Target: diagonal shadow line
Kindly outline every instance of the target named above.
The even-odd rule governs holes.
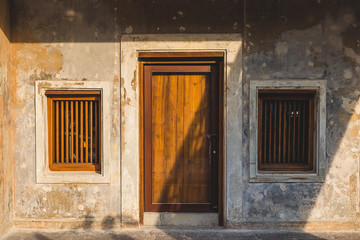
[[[168,83],[165,90],[160,90],[164,96],[160,99],[162,107],[160,111],[164,111],[165,119],[162,119],[163,123],[158,126],[164,133],[163,147],[163,152],[160,156],[164,156],[165,174],[160,174],[166,179],[163,179],[164,183],[158,189],[162,193],[155,195],[158,197],[152,202],[165,203],[175,203],[177,199],[184,203],[191,203],[198,198],[203,202],[211,202],[210,191],[211,180],[209,176],[211,169],[209,155],[209,147],[207,137],[211,130],[210,115],[211,99],[210,88],[216,86],[210,86],[206,87],[206,81],[210,81],[210,78],[205,78],[205,88],[207,88],[208,93],[203,94],[198,102],[198,106],[194,109],[194,99],[188,99],[186,104],[185,87],[179,95],[183,95],[183,99],[179,100],[177,96],[174,103],[169,96],[178,94],[170,90],[170,77],[167,78]],[[189,114],[193,115],[187,127],[185,119]],[[177,91],[181,81],[187,81],[177,78]],[[191,181],[195,181],[195,186],[188,185]],[[182,140],[178,142],[179,139],[178,134],[183,135]],[[179,110],[178,104],[183,104],[182,109]],[[173,154],[170,152],[175,150],[175,157],[172,159]],[[153,155],[159,155],[155,151],[153,146]],[[159,133],[154,131],[154,124],[153,127],[153,135]],[[199,191],[206,192],[203,196]],[[171,130],[171,125],[176,127]],[[179,134],[179,123],[181,129]],[[153,144],[156,144],[153,137]],[[186,174],[190,169],[190,173]],[[201,176],[205,176],[202,180]],[[165,113],[170,112],[170,114]]]

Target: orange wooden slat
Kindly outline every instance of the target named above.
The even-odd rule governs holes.
[[[94,125],[95,131],[95,138],[94,136],[95,144],[94,154],[96,159],[96,163],[99,164],[99,157],[100,159],[98,152],[99,152],[98,145],[98,135],[99,131],[98,122],[98,113],[99,109],[98,111],[99,106],[97,100],[95,103],[94,115],[95,127]]]
[[[89,137],[88,138],[89,130],[88,132],[89,128],[89,118],[88,113],[89,115],[88,106],[88,101],[85,101],[85,145],[86,143],[85,152],[85,162],[88,163],[89,163],[89,157],[88,159],[89,155],[88,152],[89,150],[88,145],[89,145],[88,141]]]
[[[59,103],[60,102],[56,101],[56,158],[55,163],[59,163],[60,161],[60,138],[59,140],[60,136],[59,133],[60,133],[59,124],[60,119],[59,110]]]
[[[76,101],[75,103],[75,107],[76,123],[76,162],[79,163],[80,163],[79,152],[79,140],[80,142],[79,135],[79,101]]]
[[[74,163],[73,159],[74,151],[74,125],[73,127],[74,121],[74,103],[72,100],[70,105],[71,119],[70,123],[71,127],[71,148],[70,153],[71,155],[70,159],[70,163]]]
[[[89,106],[90,111],[89,116],[90,114],[90,119],[89,117],[90,123],[90,134],[89,132],[90,136],[90,163],[94,163],[93,160],[93,117],[94,119],[93,112],[93,101],[90,102],[90,108]]]
[[[83,108],[84,110],[83,101],[80,101],[80,123],[79,121],[80,127],[80,162],[83,163],[84,163],[83,155],[84,145],[83,139],[84,135],[84,118],[83,114],[84,116]]]
[[[61,111],[60,109],[61,113],[61,133],[60,131],[61,137],[61,163],[64,163],[64,101],[61,101]]]
[[[65,104],[66,118],[66,141],[65,139],[66,145],[66,163],[69,163],[69,104],[67,100]]]

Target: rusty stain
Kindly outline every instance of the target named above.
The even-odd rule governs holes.
[[[125,114],[124,109],[125,106],[130,104],[131,99],[127,97],[127,93],[126,89],[123,84],[124,84],[124,80],[125,79],[121,78],[121,86],[123,94],[122,98],[121,99],[121,152],[123,153],[125,149],[126,144],[124,130],[125,132],[125,126],[126,122],[125,118],[126,118]]]
[[[136,70],[135,69],[133,78],[131,82],[131,86],[133,91],[136,92],[137,84],[137,80],[136,82],[137,76]]]
[[[120,131],[121,141],[121,155],[124,154],[126,144],[125,137],[125,126],[126,122],[125,118],[124,111],[123,107],[121,107],[121,127],[120,129],[121,133]]]
[[[355,175],[357,174],[352,174],[349,179],[349,188],[350,206],[349,205],[351,215],[352,213],[353,221],[357,221],[359,218],[359,213],[360,215],[359,208],[359,198],[357,190],[359,186],[358,187],[357,180],[358,176]]]
[[[114,78],[114,82],[120,82],[119,76],[115,75]]]
[[[57,73],[62,69],[63,63],[63,55],[60,50],[56,47],[51,45],[47,45],[35,43],[25,43],[23,44],[17,43],[13,53],[15,57],[15,64],[18,71],[28,72],[37,69],[51,75],[55,75]]]
[[[52,86],[52,84],[48,82],[42,82],[38,84],[38,94],[40,94],[41,89],[44,88],[48,88]]]

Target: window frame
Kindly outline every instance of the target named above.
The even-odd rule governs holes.
[[[323,182],[325,177],[326,153],[326,135],[325,131],[326,127],[326,80],[251,80],[250,83],[250,161],[250,182]],[[265,90],[275,91],[277,90],[300,91],[314,91],[316,92],[314,100],[314,111],[313,162],[314,167],[312,171],[303,171],[299,170],[289,171],[284,170],[276,171],[271,171],[259,170],[258,157],[258,143],[259,131],[258,115],[259,101],[258,97],[259,91],[263,91]]]
[[[100,161],[101,171],[51,171],[49,167],[49,148],[48,105],[48,99],[45,93],[49,90],[76,90],[80,91],[93,90],[97,90],[101,92],[100,106],[101,108],[101,128],[99,137],[101,142],[110,142],[111,124],[111,119],[110,108],[112,99],[113,87],[113,83],[110,81],[71,81],[37,80],[35,83],[35,87],[36,137],[36,183],[43,183],[110,183],[110,144],[102,144]]]
[[[90,171],[97,172],[101,171],[101,143],[101,90],[91,90],[85,89],[87,90],[48,90],[44,92],[47,98],[48,128],[48,135],[49,157],[49,167],[50,171]],[[99,164],[80,163],[76,163],[72,164],[68,163],[54,163],[55,159],[55,131],[56,131],[54,115],[55,115],[54,101],[62,101],[71,100],[96,101],[98,104],[98,113],[96,122],[99,124],[98,128],[98,132],[96,135],[98,139],[94,140],[98,145],[97,155],[99,159],[95,161]]]
[[[314,114],[315,110],[314,106],[314,102],[316,95],[316,91],[310,90],[295,90],[283,89],[279,90],[267,89],[258,89],[258,143],[258,171],[281,171],[292,172],[301,171],[301,172],[314,170],[314,150],[313,146],[314,142]],[[261,160],[261,154],[264,150],[262,146],[263,145],[261,132],[262,132],[264,126],[261,123],[263,119],[262,104],[267,100],[284,101],[304,100],[308,101],[308,105],[309,113],[308,118],[304,121],[307,121],[309,126],[307,140],[303,139],[307,144],[307,148],[309,152],[307,154],[307,165],[302,165],[291,163],[289,162],[282,151],[283,161],[288,162],[287,164],[280,164],[281,157],[278,159],[271,159],[274,161],[278,161],[278,163],[268,164],[263,164]],[[275,139],[280,141],[279,137],[275,137],[272,135],[268,139]],[[280,130],[281,135],[281,130],[286,131],[285,127],[281,126]],[[270,134],[275,134],[274,132],[270,131],[269,135]],[[283,142],[279,145],[283,146],[285,144]],[[291,138],[291,132],[289,134],[290,138]],[[276,149],[280,151],[280,147]],[[290,156],[293,155],[291,151]],[[278,158],[280,156],[275,156]],[[283,115],[280,117],[283,118]],[[290,145],[287,146],[290,148]]]

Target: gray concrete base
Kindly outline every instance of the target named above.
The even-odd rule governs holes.
[[[207,227],[214,226],[218,226],[218,213],[185,213],[155,212],[144,212],[144,225],[147,226],[209,226]]]
[[[259,230],[255,231],[237,230],[228,230],[220,228],[205,229],[193,228],[153,228],[141,227],[143,228],[131,229],[126,229],[115,231],[108,230],[104,231],[96,231],[88,230],[84,231],[72,230],[54,231],[46,230],[48,231],[25,230],[15,229],[5,236],[0,239],[3,240],[20,240],[24,239],[29,240],[67,240],[69,239],[76,240],[99,239],[104,240],[123,239],[127,240],[134,239],[147,239],[151,240],[172,239],[207,239],[211,240],[226,239],[269,240],[290,240],[300,239],[309,240],[332,239],[342,240],[355,239],[360,239],[360,232],[333,232],[329,231],[323,232],[282,231],[277,230],[273,231],[267,231]]]

